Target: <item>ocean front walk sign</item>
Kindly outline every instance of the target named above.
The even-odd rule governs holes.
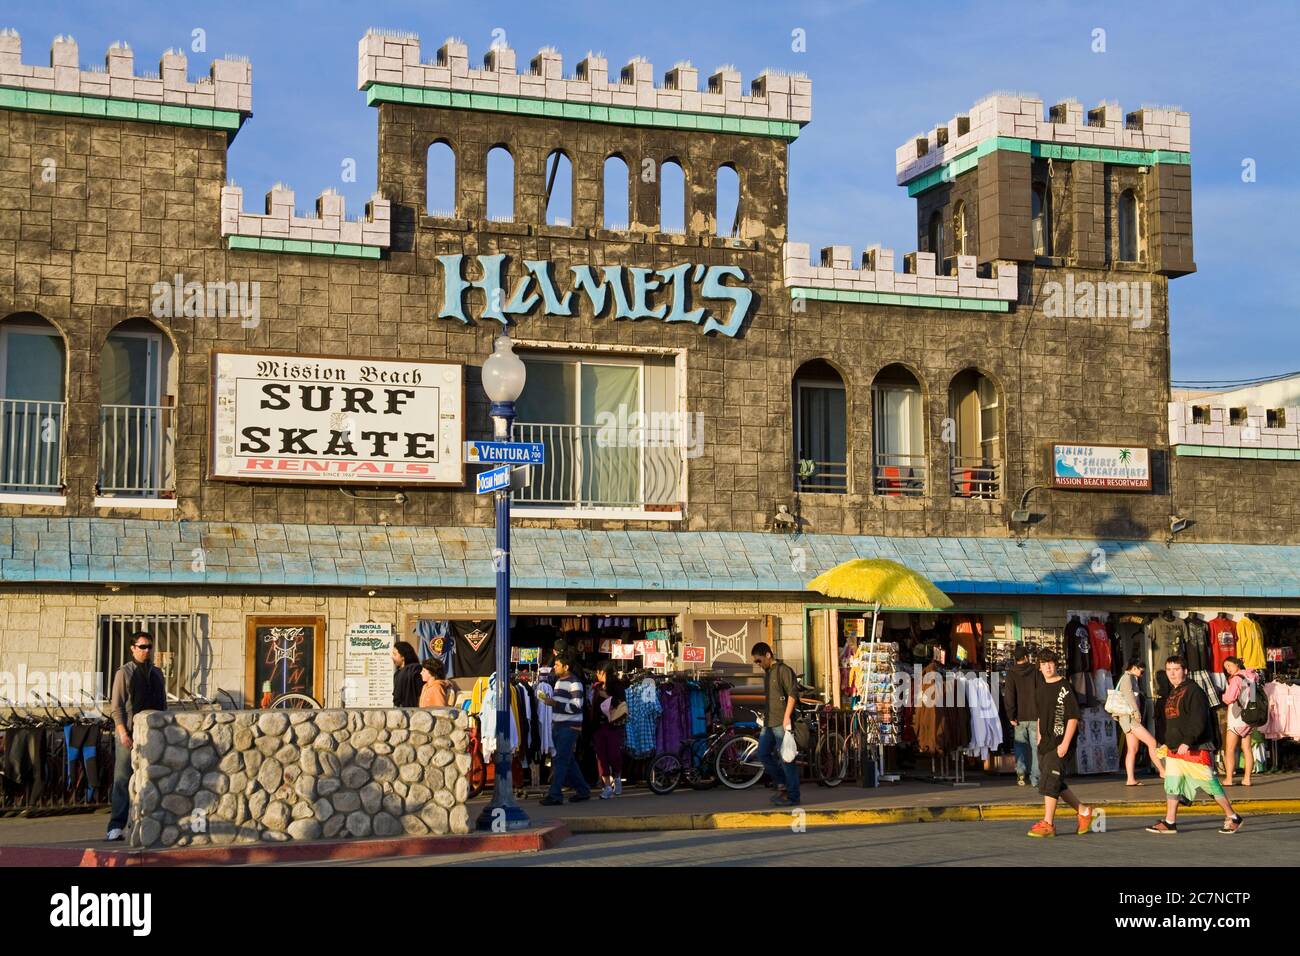
[[[735,337],[751,313],[753,292],[743,285],[724,285],[723,280],[729,277],[740,282],[749,281],[745,271],[736,266],[686,263],[663,269],[634,267],[581,265],[569,267],[570,278],[562,292],[551,262],[544,260],[523,260],[524,273],[507,293],[504,276],[508,255],[475,255],[482,278],[468,280],[463,254],[437,256],[443,284],[443,302],[437,318],[451,318],[467,324],[466,293],[471,289],[482,291],[485,304],[480,317],[508,324],[511,317],[531,314],[540,303],[546,316],[566,317],[574,315],[575,298],[585,297],[594,316],[600,316],[609,307],[615,320],[655,319],[669,323],[685,322],[702,326],[702,331]],[[725,303],[726,311],[718,311],[717,303]]]
[[[247,480],[463,485],[463,368],[460,364],[261,353],[213,352],[212,357],[212,478]]]
[[[1125,446],[1099,446],[1064,444],[1053,444],[1051,448],[1051,486],[1059,488],[1077,488],[1095,490],[1125,490],[1132,491],[1151,490],[1152,484],[1149,449],[1143,447]]]

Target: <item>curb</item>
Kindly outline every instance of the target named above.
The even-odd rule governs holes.
[[[1036,804],[1016,805],[1003,804],[948,807],[915,807],[882,809],[804,810],[800,823],[807,826],[865,826],[906,823],[1003,821],[1012,820],[1036,821],[1042,818],[1042,807]],[[668,814],[625,817],[581,817],[565,819],[565,824],[571,834],[661,831],[790,828],[793,809],[766,811]],[[1233,806],[1244,815],[1259,815],[1300,813],[1300,799],[1238,800]],[[1162,815],[1166,809],[1165,802],[1125,802],[1112,804],[1097,803],[1109,816],[1128,816]],[[1213,803],[1181,808],[1180,815],[1214,815],[1221,812]],[[1063,808],[1062,815],[1073,815],[1069,808]]]
[[[168,850],[104,850],[72,846],[0,846],[0,867],[147,867],[237,865],[362,860],[382,858],[479,853],[517,853],[538,852],[559,845],[570,835],[571,829],[563,822],[543,825],[527,831],[501,834],[485,833],[301,843],[239,845]]]

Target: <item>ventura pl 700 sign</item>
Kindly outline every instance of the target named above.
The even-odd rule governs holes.
[[[443,304],[437,316],[467,323],[466,294],[471,288],[483,292],[485,304],[480,317],[508,324],[511,317],[531,314],[540,303],[546,316],[568,317],[574,314],[575,298],[585,297],[594,316],[602,315],[608,304],[615,320],[655,319],[669,323],[682,322],[700,325],[704,333],[716,332],[734,338],[748,317],[753,303],[753,292],[742,285],[724,285],[724,278],[747,282],[745,271],[733,265],[683,264],[664,269],[616,266],[571,266],[568,285],[562,292],[553,274],[553,264],[544,260],[523,260],[524,273],[507,293],[504,276],[507,255],[476,255],[481,279],[467,280],[463,254],[438,256],[443,284]],[[720,314],[708,306],[714,303],[726,303],[729,310]]]

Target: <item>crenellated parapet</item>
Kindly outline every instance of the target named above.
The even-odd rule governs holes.
[[[838,245],[823,248],[816,264],[811,260],[809,244],[787,242],[783,247],[784,283],[794,297],[828,300],[984,311],[1007,311],[1018,298],[1018,268],[1013,262],[993,262],[988,278],[980,276],[975,256],[956,256],[956,275],[946,276],[936,274],[936,258],[933,253],[913,252],[903,256],[902,271],[895,271],[895,252],[873,244],[865,250],[857,267],[853,266],[851,247]]]
[[[425,61],[417,34],[370,30],[358,44],[358,86],[375,100],[525,113],[608,122],[667,126],[794,137],[811,118],[811,80],[803,75],[766,70],[753,80],[744,94],[741,74],[730,66],[719,67],[700,89],[699,70],[685,62],[675,65],[656,86],[654,66],[642,58],[634,58],[611,76],[607,58],[591,52],[577,64],[572,76],[565,76],[561,54],[544,47],[520,73],[515,50],[499,44],[485,53],[482,67],[471,67],[466,43],[449,38],[431,59]],[[429,98],[426,93],[448,94]]]
[[[241,249],[368,258],[379,258],[382,250],[389,247],[391,232],[391,207],[389,201],[376,193],[367,204],[364,218],[349,221],[345,215],[344,198],[332,189],[325,189],[316,200],[315,217],[296,216],[294,191],[280,183],[267,192],[263,214],[243,211],[243,188],[233,184],[223,187],[221,202],[221,235],[227,237],[230,249]]]
[[[971,110],[904,143],[896,152],[897,183],[904,186],[974,150],[1012,144],[1050,144],[1075,153],[1049,149],[1045,155],[1060,153],[1060,158],[1098,159],[1104,161],[1148,164],[1165,159],[1176,161],[1190,152],[1190,115],[1184,111],[1163,107],[1145,107],[1126,114],[1116,102],[1103,102],[1088,110],[1072,99],[1052,106],[1045,114],[1042,98],[1012,94],[994,94],[976,103]]]
[[[81,68],[76,40],[61,35],[52,42],[49,67],[23,64],[21,38],[15,30],[0,31],[0,107],[120,119],[236,129],[252,111],[251,63],[238,57],[213,60],[207,77],[190,82],[186,54],[172,49],[163,54],[157,74],[135,72],[134,53],[126,43],[116,43],[108,49],[103,67]]]
[[[1222,399],[1209,398],[1169,402],[1169,442],[1179,456],[1300,460],[1300,407],[1270,408],[1254,405],[1234,407],[1223,404]]]

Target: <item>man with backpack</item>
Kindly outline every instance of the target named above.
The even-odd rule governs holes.
[[[772,649],[766,642],[758,642],[751,650],[752,661],[763,670],[765,704],[764,723],[757,754],[771,780],[778,786],[778,793],[772,800],[773,805],[792,807],[800,804],[799,768],[795,762],[784,762],[780,753],[785,735],[792,733],[792,718],[798,697],[795,673],[789,666],[774,657]],[[785,788],[783,793],[779,788],[783,780]]]
[[[1165,818],[1145,828],[1147,832],[1163,835],[1177,835],[1177,811],[1181,802],[1190,802],[1202,790],[1224,810],[1225,818],[1220,834],[1235,834],[1244,821],[1235,811],[1215,775],[1211,739],[1209,702],[1205,692],[1189,677],[1183,657],[1175,655],[1167,659],[1164,671],[1171,687],[1163,701],[1165,723],[1164,728],[1165,784],[1167,811]]]
[[[1243,660],[1238,657],[1230,657],[1224,661],[1223,670],[1226,680],[1226,689],[1222,697],[1223,702],[1228,705],[1224,786],[1234,786],[1233,777],[1237,767],[1237,752],[1239,745],[1244,752],[1244,773],[1241,786],[1251,787],[1251,775],[1254,769],[1254,757],[1251,736],[1255,729],[1264,725],[1268,719],[1268,702],[1261,679],[1256,671],[1245,667]]]

